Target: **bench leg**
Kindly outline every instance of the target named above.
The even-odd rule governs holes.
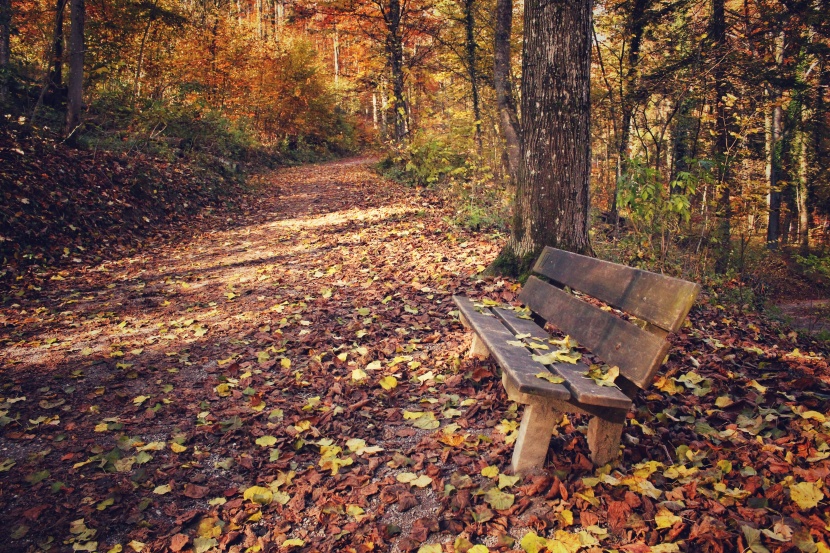
[[[541,469],[544,465],[554,427],[557,422],[558,413],[549,403],[535,402],[525,405],[522,419],[514,449],[511,466],[515,474]]]
[[[587,439],[593,463],[597,466],[601,466],[615,459],[621,453],[619,448],[625,415],[605,419],[595,416],[590,419],[588,426]]]
[[[481,340],[478,335],[474,333],[473,336],[472,344],[468,353],[468,357],[489,358],[490,353],[485,344]]]

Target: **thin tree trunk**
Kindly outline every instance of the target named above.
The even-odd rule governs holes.
[[[333,59],[334,79],[334,83],[337,84],[339,80],[340,68],[340,63],[339,58],[340,54],[339,47],[339,37],[337,28],[335,25],[334,29],[333,46]]]
[[[519,167],[521,163],[520,124],[513,92],[511,61],[511,46],[510,42],[512,30],[513,0],[497,0],[496,5],[494,51],[494,84],[499,115],[500,130],[504,140],[507,157],[511,183],[515,184],[518,179]]]
[[[65,9],[68,0],[56,0],[55,6],[55,16],[53,30],[53,39],[51,65],[47,79],[45,92],[47,105],[59,106],[64,95],[63,86],[63,77],[62,72],[64,60],[64,31]]]
[[[626,68],[621,80],[621,112],[622,117],[620,129],[619,141],[617,145],[618,153],[617,176],[611,211],[615,220],[617,213],[617,186],[623,176],[627,171],[627,166],[630,156],[630,137],[632,118],[638,99],[637,89],[639,85],[637,75],[643,35],[645,30],[646,20],[646,12],[651,0],[634,0],[632,4],[625,23],[626,35],[630,40],[629,48],[626,60]]]
[[[390,0],[384,17],[387,30],[386,43],[386,49],[391,71],[393,92],[392,105],[394,112],[394,138],[397,143],[402,142],[407,134],[407,106],[404,94],[405,86],[403,67],[403,46],[401,32],[401,0]]]
[[[0,0],[0,102],[4,102],[8,99],[9,91],[10,77],[9,73],[10,67],[10,32],[12,15],[11,4],[11,0]]]
[[[780,236],[780,223],[782,195],[778,182],[781,166],[781,145],[783,117],[783,110],[780,102],[781,91],[777,86],[767,85],[768,99],[772,106],[767,119],[766,140],[766,173],[768,184],[768,207],[769,211],[767,233],[767,247],[772,250],[777,249]],[[784,35],[781,31],[775,42],[775,61],[778,68],[783,64],[784,48]]]
[[[524,161],[520,166],[514,208],[514,218],[511,236],[494,269],[509,273],[525,273],[545,245],[582,253],[592,254],[588,231],[590,161],[590,118],[591,0],[528,0],[525,5],[522,83],[522,152]]]
[[[716,127],[715,155],[718,162],[718,184],[720,188],[717,209],[717,222],[716,235],[718,243],[718,249],[715,261],[715,270],[719,273],[725,273],[729,265],[731,253],[731,192],[729,184],[728,159],[728,129],[725,97],[727,93],[727,85],[725,73],[725,63],[723,59],[726,49],[725,0],[713,0],[712,6],[711,27],[714,68],[713,74],[714,80]]]
[[[71,22],[70,37],[70,59],[66,120],[65,133],[67,137],[71,136],[79,125],[82,106],[84,58],[84,37],[85,5],[84,0],[70,0],[70,18]]]
[[[133,96],[133,103],[137,102],[141,91],[141,73],[143,62],[146,42],[154,17],[152,11],[148,16],[148,20],[144,30],[140,44],[139,54],[135,72]],[[152,10],[155,11],[156,4],[154,4]]]
[[[476,62],[477,54],[477,46],[475,41],[474,28],[474,0],[463,0],[463,4],[465,20],[466,40],[466,49],[468,73],[471,84],[474,120],[474,131],[478,155],[480,156],[482,152],[481,117],[479,94],[477,80]]]
[[[809,144],[807,128],[810,116],[808,108],[802,102],[800,106],[800,114],[799,129],[797,140],[799,149],[798,174],[796,192],[796,205],[798,213],[798,223],[797,230],[799,247],[805,254],[809,249],[809,219],[808,196],[809,162]]]

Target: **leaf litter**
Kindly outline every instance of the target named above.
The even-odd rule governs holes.
[[[169,242],[125,258],[62,272],[61,279],[18,284],[3,304],[2,394],[0,398],[0,512],[3,551],[482,551],[518,549],[526,551],[827,551],[830,468],[830,394],[826,355],[821,348],[771,321],[704,299],[675,338],[666,366],[653,386],[640,395],[625,427],[623,458],[610,466],[592,468],[584,437],[587,418],[569,413],[556,426],[545,471],[519,479],[508,468],[522,409],[506,399],[494,363],[465,357],[470,340],[452,307],[451,294],[464,292],[486,305],[516,304],[518,283],[475,276],[498,252],[499,240],[447,226],[444,199],[436,192],[403,188],[379,179],[358,160],[276,171],[248,211],[227,228],[199,231],[193,239]],[[567,357],[577,345],[566,338],[550,343]],[[593,376],[612,385],[616,372],[597,370]]]

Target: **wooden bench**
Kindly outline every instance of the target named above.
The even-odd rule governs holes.
[[[463,323],[475,332],[470,355],[493,356],[502,369],[502,381],[509,398],[525,406],[512,460],[512,469],[517,473],[543,467],[554,427],[562,412],[590,414],[587,439],[593,462],[602,465],[616,458],[620,451],[620,439],[626,415],[638,390],[648,388],[669,350],[668,334],[677,330],[685,319],[700,290],[698,284],[551,248],[545,248],[532,271],[549,279],[553,284],[531,275],[518,297],[531,312],[530,319],[515,310],[482,306],[463,296],[453,296]],[[616,386],[602,386],[584,374],[590,369],[584,364],[557,363],[546,365],[532,358],[534,354],[545,354],[558,348],[548,344],[549,350],[532,346],[542,340],[546,345],[551,336],[543,329],[545,321],[571,337],[608,365],[619,367]],[[584,301],[568,291],[566,287],[597,299],[632,316],[627,320]],[[548,371],[559,378],[544,379],[537,376]],[[517,335],[529,343],[525,348],[517,344]]]

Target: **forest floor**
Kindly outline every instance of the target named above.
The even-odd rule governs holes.
[[[435,192],[408,189],[380,178],[360,159],[276,171],[266,176],[245,209],[213,228],[205,224],[116,259],[40,272],[37,284],[15,281],[0,313],[0,551],[422,551],[426,553],[517,549],[559,552],[618,550],[636,553],[683,551],[830,551],[830,370],[818,344],[758,315],[702,298],[679,333],[657,383],[637,398],[624,433],[624,454],[615,464],[595,471],[588,459],[584,417],[567,415],[556,428],[544,473],[522,479],[511,476],[508,466],[522,408],[507,400],[492,363],[464,357],[471,340],[454,313],[450,295],[458,292],[499,302],[515,302],[517,283],[476,276],[498,252],[499,237],[468,233],[449,224],[450,209]]]

